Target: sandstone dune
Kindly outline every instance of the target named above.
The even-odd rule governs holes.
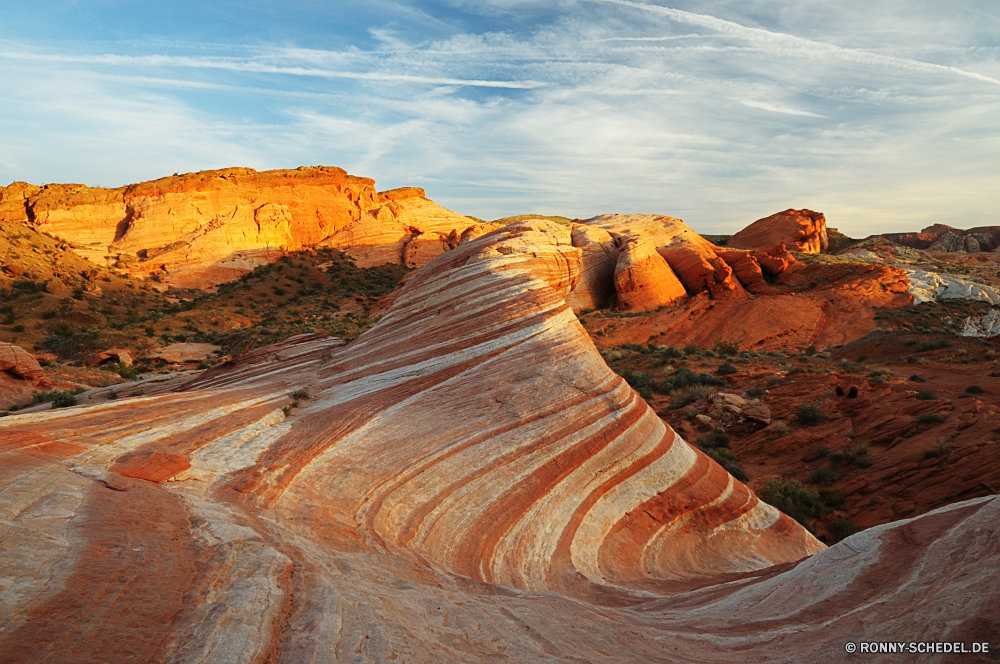
[[[293,338],[215,367],[179,391],[0,419],[0,588],[0,661],[92,662],[513,661],[733,661],[840,661],[846,640],[986,640],[997,631],[998,500],[970,500],[915,519],[870,529],[828,549],[674,433],[602,359],[565,299],[582,282],[584,253],[568,227],[534,221],[507,226],[436,257],[408,280],[379,324],[347,346],[316,335]]]
[[[77,253],[97,264],[116,267],[119,271],[184,287],[206,288],[238,277],[289,252],[313,246],[331,246],[345,249],[362,267],[392,262],[419,266],[457,244],[461,234],[477,222],[441,207],[426,198],[422,189],[406,188],[377,193],[372,179],[351,176],[337,167],[305,167],[293,170],[257,171],[245,167],[178,175],[115,189],[94,188],[73,184],[53,184],[40,187],[18,182],[0,190],[0,221],[28,222],[39,230],[68,242]]]

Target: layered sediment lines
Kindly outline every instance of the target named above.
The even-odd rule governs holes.
[[[888,638],[920,624],[920,640],[969,640],[998,625],[992,609],[1000,584],[992,572],[1000,556],[995,499],[971,501],[916,520],[873,529],[826,550],[798,524],[769,506],[667,427],[602,360],[565,300],[581,280],[582,253],[566,227],[535,221],[505,227],[439,256],[411,277],[380,324],[347,346],[313,335],[266,347],[207,372],[178,392],[0,419],[0,661],[413,661],[730,661],[735,648],[746,661],[836,660],[849,637]],[[292,407],[290,393],[305,389],[311,394]]]
[[[30,223],[38,229],[69,243],[79,254],[99,265],[109,265],[119,271],[184,287],[207,287],[240,277],[252,268],[275,260],[285,253],[319,245],[343,248],[363,267],[392,261],[419,266],[456,244],[462,233],[477,222],[438,206],[426,198],[421,188],[406,188],[378,193],[373,180],[349,175],[343,169],[328,167],[305,167],[293,170],[256,171],[246,167],[177,175],[115,189],[93,188],[77,184],[52,184],[41,187],[21,182],[0,189],[0,221]]]

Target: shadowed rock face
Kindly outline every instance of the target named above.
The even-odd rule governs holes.
[[[96,263],[183,287],[207,287],[237,278],[257,266],[276,260],[284,253],[318,245],[338,247],[355,257],[360,267],[405,260],[416,267],[455,245],[460,234],[476,222],[441,207],[426,198],[421,188],[406,188],[377,193],[372,179],[351,176],[337,167],[304,167],[299,169],[258,172],[245,167],[178,175],[115,189],[93,188],[76,184],[53,184],[40,187],[18,182],[0,190],[0,221],[29,222],[42,231],[69,242],[79,254]],[[407,256],[403,250],[415,241]]]
[[[970,501],[915,520],[872,529],[827,549],[677,436],[603,362],[565,300],[581,279],[582,248],[574,246],[570,230],[541,221],[507,226],[441,255],[411,277],[380,324],[346,347],[313,335],[266,347],[212,370],[178,392],[0,420],[0,661],[450,661],[730,661],[735,648],[745,661],[831,661],[842,657],[844,641],[859,639],[969,640],[997,626],[993,609],[1000,583],[993,572],[1000,557],[996,500]],[[299,388],[311,392],[287,418],[282,408]]]

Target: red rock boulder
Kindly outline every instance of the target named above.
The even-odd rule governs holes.
[[[829,246],[825,216],[821,213],[805,209],[801,210],[788,209],[765,218],[757,220],[733,236],[726,245],[731,248],[742,249],[765,249],[782,243],[793,250],[808,253],[819,253]]]

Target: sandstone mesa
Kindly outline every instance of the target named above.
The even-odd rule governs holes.
[[[70,243],[75,251],[95,264],[180,287],[206,288],[242,276],[252,268],[273,261],[285,253],[318,246],[341,247],[362,266],[391,262],[418,266],[457,244],[459,237],[478,222],[445,209],[426,199],[422,189],[411,187],[378,193],[371,179],[348,175],[343,169],[329,167],[304,167],[292,170],[258,171],[247,168],[233,168],[174,176],[114,189],[93,188],[74,184],[52,184],[41,187],[21,182],[0,189],[0,222],[23,222]]]

